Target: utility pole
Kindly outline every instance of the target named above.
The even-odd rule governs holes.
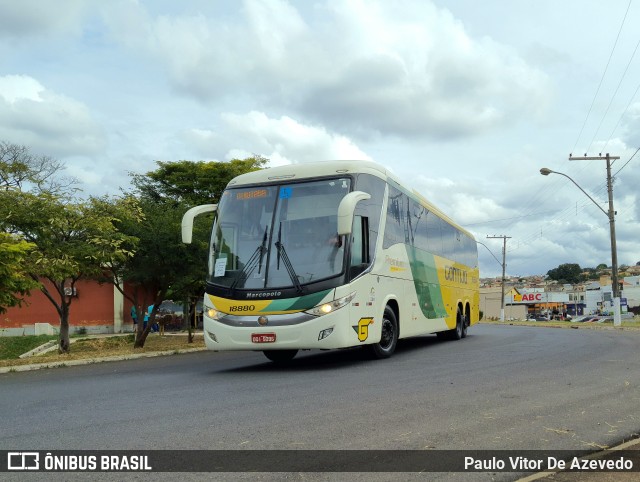
[[[620,317],[620,291],[618,279],[618,270],[617,249],[615,227],[615,213],[613,199],[613,183],[611,173],[611,160],[618,160],[620,156],[612,156],[608,153],[605,155],[577,157],[570,155],[569,160],[606,160],[607,176],[608,204],[608,214],[610,229],[611,248],[612,270],[612,286],[614,318],[614,325],[618,326],[621,322]]]
[[[505,290],[505,282],[506,260],[506,245],[507,239],[510,239],[510,237],[503,235],[497,236],[487,236],[487,239],[503,239],[503,247],[502,252],[503,256],[502,265],[502,271],[501,294],[501,308],[500,321],[504,321],[505,309],[504,311],[505,302],[504,304]]]

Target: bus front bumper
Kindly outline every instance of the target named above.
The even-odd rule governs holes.
[[[255,326],[232,326],[210,318],[205,315],[203,321],[204,337],[207,348],[216,351],[239,350],[259,350],[320,349],[332,349],[356,346],[366,343],[359,341],[357,332],[349,321],[348,312],[340,313],[341,310],[336,313],[318,317],[314,317],[298,324],[260,326],[256,321]]]

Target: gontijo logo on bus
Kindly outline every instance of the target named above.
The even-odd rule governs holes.
[[[447,281],[451,281],[464,284],[467,284],[468,280],[468,275],[467,271],[451,266],[445,266],[444,270],[445,274],[445,278]]]
[[[364,342],[368,339],[369,329],[369,325],[374,323],[374,319],[371,317],[366,317],[359,320],[358,325],[352,326],[352,327],[357,334],[360,342]]]

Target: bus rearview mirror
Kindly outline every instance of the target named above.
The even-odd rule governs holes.
[[[338,235],[349,235],[352,231],[353,218],[356,206],[359,201],[370,199],[370,194],[360,191],[354,191],[347,194],[341,201],[338,207],[337,225],[337,231]]]
[[[189,245],[192,241],[193,221],[195,217],[201,214],[209,212],[215,212],[217,209],[217,204],[207,204],[194,207],[185,212],[183,216],[181,225],[182,235],[182,242]]]

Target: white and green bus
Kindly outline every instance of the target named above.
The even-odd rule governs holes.
[[[461,339],[479,318],[479,277],[476,242],[471,234],[459,226],[421,196],[407,189],[386,169],[369,161],[326,161],[276,167],[240,175],[229,182],[218,203],[194,207],[185,213],[182,223],[183,242],[191,242],[194,217],[201,213],[217,211],[211,236],[203,311],[203,326],[206,345],[209,350],[260,350],[271,360],[279,363],[292,359],[299,350],[365,346],[375,358],[387,358],[394,352],[398,339],[434,333],[445,339]]]

